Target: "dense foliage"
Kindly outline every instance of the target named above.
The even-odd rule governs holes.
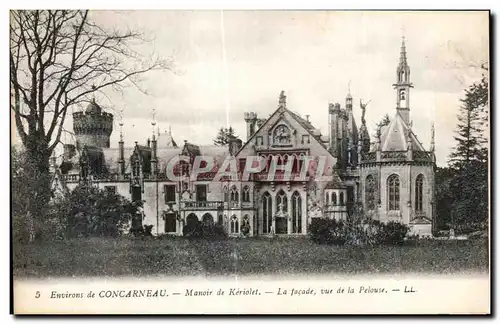
[[[132,202],[118,194],[91,186],[79,185],[66,197],[53,205],[53,212],[52,217],[58,219],[64,225],[66,237],[94,236],[103,237],[116,237],[128,230],[128,227],[133,217],[138,214],[138,210],[140,203]]]
[[[214,140],[214,145],[219,146],[224,146],[229,144],[230,139],[234,138],[238,138],[238,137],[235,133],[235,132],[234,128],[230,126],[230,127],[227,128],[221,127],[218,132],[215,139]]]
[[[454,227],[466,228],[468,224],[472,225],[482,223],[483,227],[487,226],[489,206],[488,197],[489,182],[488,153],[488,113],[488,79],[484,77],[479,83],[472,84],[465,92],[465,96],[461,101],[455,138],[456,144],[451,154],[449,162],[451,171],[449,178],[449,190],[453,199],[451,206],[450,224]]]
[[[309,227],[309,236],[312,241],[320,244],[339,245],[354,245],[358,246],[387,244],[385,245],[399,245],[403,243],[409,231],[409,226],[396,222],[389,222],[385,224],[378,221],[370,220],[360,220],[352,222],[342,221],[333,219],[319,218],[314,220]]]
[[[216,224],[212,222],[203,222],[198,221],[194,222],[188,222],[183,228],[183,235],[187,237],[194,238],[203,238],[218,239],[222,239],[227,238],[227,233],[223,225],[219,224]]]

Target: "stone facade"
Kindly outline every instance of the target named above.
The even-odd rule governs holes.
[[[110,148],[109,137],[112,131],[112,115],[106,113],[93,101],[86,112],[74,115],[77,138],[77,146],[66,144],[63,161],[55,168],[56,187],[65,193],[84,181],[134,200],[143,200],[145,217],[143,224],[153,225],[153,234],[182,235],[183,227],[193,220],[222,223],[230,235],[305,235],[310,224],[317,218],[325,217],[345,220],[355,217],[366,217],[382,221],[398,221],[409,225],[414,233],[421,235],[431,235],[434,221],[434,136],[429,150],[425,150],[413,132],[409,113],[410,75],[406,57],[406,48],[403,40],[395,86],[397,97],[396,112],[389,125],[380,128],[374,141],[369,137],[364,116],[366,104],[360,103],[363,113],[359,130],[353,115],[351,94],[347,95],[344,108],[337,103],[328,105],[329,133],[326,137],[306,119],[288,109],[284,90],[280,94],[277,108],[269,118],[260,120],[255,112],[246,112],[244,118],[247,124],[246,142],[232,138],[228,146],[201,146],[186,142],[180,147],[174,142],[171,132],[155,135],[143,145],[125,146],[122,134],[117,148]],[[235,166],[235,177],[228,175],[218,176],[230,166]],[[199,156],[209,157],[213,163],[209,165],[197,160]],[[248,174],[256,160],[260,168]],[[195,174],[197,167],[204,168],[202,173]]]

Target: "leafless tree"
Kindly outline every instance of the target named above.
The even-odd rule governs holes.
[[[42,206],[48,202],[49,182],[48,177],[50,156],[59,142],[69,108],[90,99],[94,93],[108,89],[121,91],[125,86],[134,85],[140,89],[140,76],[149,71],[170,69],[173,59],[147,58],[138,52],[135,46],[147,42],[142,34],[131,30],[107,29],[92,21],[90,11],[70,10],[18,10],[10,12],[10,66],[11,108],[18,134],[28,156],[33,177],[47,177],[34,189],[33,201],[38,201],[26,207],[35,215]]]

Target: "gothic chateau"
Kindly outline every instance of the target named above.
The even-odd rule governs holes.
[[[84,111],[72,114],[76,143],[64,145],[63,159],[60,163],[52,158],[53,184],[58,193],[65,194],[84,181],[134,200],[144,201],[144,225],[153,225],[153,235],[166,234],[182,235],[183,227],[193,221],[216,222],[224,225],[230,235],[237,236],[276,235],[306,235],[310,224],[320,217],[340,219],[355,217],[372,218],[383,222],[396,221],[409,225],[413,233],[423,236],[431,236],[435,221],[434,180],[435,161],[433,128],[430,146],[427,151],[413,133],[410,115],[410,95],[412,86],[404,39],[395,76],[395,111],[389,124],[378,128],[375,138],[369,137],[364,116],[366,104],[361,103],[362,115],[359,128],[353,114],[353,99],[348,93],[343,107],[337,103],[328,105],[329,135],[324,135],[306,119],[287,108],[285,92],[280,93],[278,107],[268,119],[260,119],[253,111],[243,114],[247,127],[246,142],[232,138],[228,146],[201,146],[186,141],[181,146],[175,142],[170,131],[163,133],[156,132],[142,144],[126,145],[120,130],[120,140],[117,147],[110,147],[110,136],[113,130],[113,114],[105,113],[94,99]],[[228,157],[235,160],[240,173],[244,167],[247,157],[263,157],[267,164],[260,172],[251,174],[248,179],[224,177],[217,181],[213,181],[216,174]],[[325,171],[319,177],[309,168],[304,178],[299,176],[306,157],[323,157]],[[214,162],[212,170],[192,177],[191,172],[197,156],[213,156]],[[291,177],[286,177],[280,169],[268,177],[271,160],[282,166],[292,161]],[[173,158],[180,162],[169,170],[169,163]],[[168,171],[177,176],[175,181],[168,176]]]

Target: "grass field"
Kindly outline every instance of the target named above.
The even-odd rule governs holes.
[[[185,276],[252,275],[262,274],[269,275],[300,274],[336,274],[343,275],[369,273],[374,274],[415,272],[428,273],[454,273],[466,271],[488,272],[488,248],[486,240],[452,241],[420,241],[408,246],[340,247],[317,245],[304,238],[283,238],[267,239],[261,238],[239,239],[231,239],[219,241],[195,240],[173,237],[162,239],[149,239],[145,240],[124,238],[114,239],[91,238],[13,246],[13,277],[131,276],[154,275]]]

